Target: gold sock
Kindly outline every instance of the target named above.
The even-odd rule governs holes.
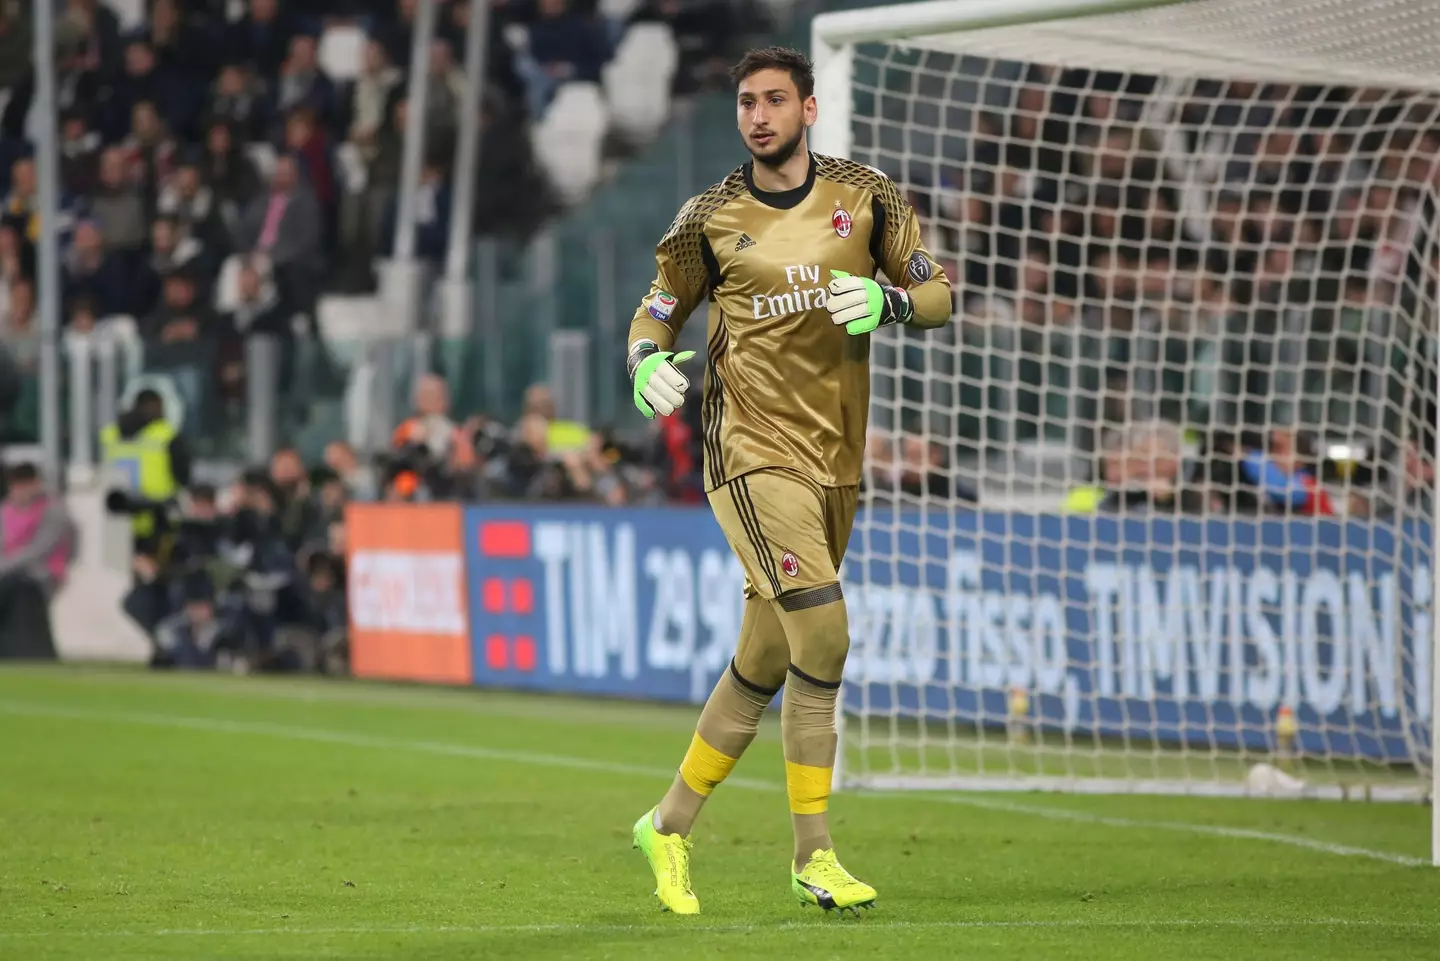
[[[739,674],[733,662],[718,681],[703,710],[694,735],[676,777],[657,810],[657,829],[664,834],[688,835],[706,799],[729,774],[756,734],[762,715],[777,691],[760,688]]]
[[[839,690],[839,682],[825,682],[801,673],[792,665],[785,689],[782,712],[782,735],[786,764],[786,783],[795,841],[794,859],[798,871],[816,851],[833,848],[828,822],[828,806],[837,741],[835,713]]]

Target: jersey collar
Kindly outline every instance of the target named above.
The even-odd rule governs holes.
[[[812,151],[809,155],[809,167],[806,179],[802,185],[788,190],[775,192],[765,191],[756,186],[753,179],[753,161],[747,161],[743,166],[743,174],[746,186],[750,194],[759,202],[773,208],[783,210],[793,208],[805,200],[814,186],[817,168],[815,156]]]

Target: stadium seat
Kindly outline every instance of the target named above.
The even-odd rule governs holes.
[[[670,88],[678,60],[677,46],[670,28],[665,24],[636,24],[627,31],[610,63],[604,69],[603,78],[605,94],[610,104],[616,132],[632,145],[644,144],[654,138],[669,117],[671,107]]]
[[[585,197],[599,179],[601,171],[601,145],[609,123],[609,110],[599,85],[591,83],[572,83],[563,85],[533,133],[533,141],[537,156],[550,181],[565,202],[574,203]]]
[[[640,145],[652,141],[669,118],[671,107],[668,82],[663,84],[652,78],[607,68],[604,78],[606,96],[610,104],[616,133],[629,144]]]
[[[644,22],[632,25],[625,33],[617,47],[611,63],[628,73],[644,73],[652,82],[661,81],[667,87],[678,66],[679,50],[671,28],[663,23]]]
[[[362,70],[366,33],[359,27],[352,24],[328,26],[320,39],[317,56],[321,69],[335,82],[348,82],[357,78]]]

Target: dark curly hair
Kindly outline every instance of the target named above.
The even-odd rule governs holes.
[[[814,75],[812,62],[798,50],[777,46],[749,50],[732,68],[730,74],[732,82],[737,86],[746,79],[761,70],[776,69],[788,72],[801,98],[809,98],[814,93]]]

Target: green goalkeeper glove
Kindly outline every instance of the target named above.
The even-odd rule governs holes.
[[[684,362],[694,356],[694,351],[684,351],[677,354],[659,350],[651,341],[640,341],[632,348],[628,361],[633,387],[633,399],[636,406],[647,418],[653,418],[658,413],[667,417],[682,405],[690,385],[688,378],[679,371],[676,365]]]
[[[913,315],[913,306],[907,293],[900,288],[881,284],[870,278],[855,276],[839,270],[831,270],[832,279],[827,289],[826,307],[836,325],[844,325],[850,335],[868,334],[883,326],[908,323]]]

